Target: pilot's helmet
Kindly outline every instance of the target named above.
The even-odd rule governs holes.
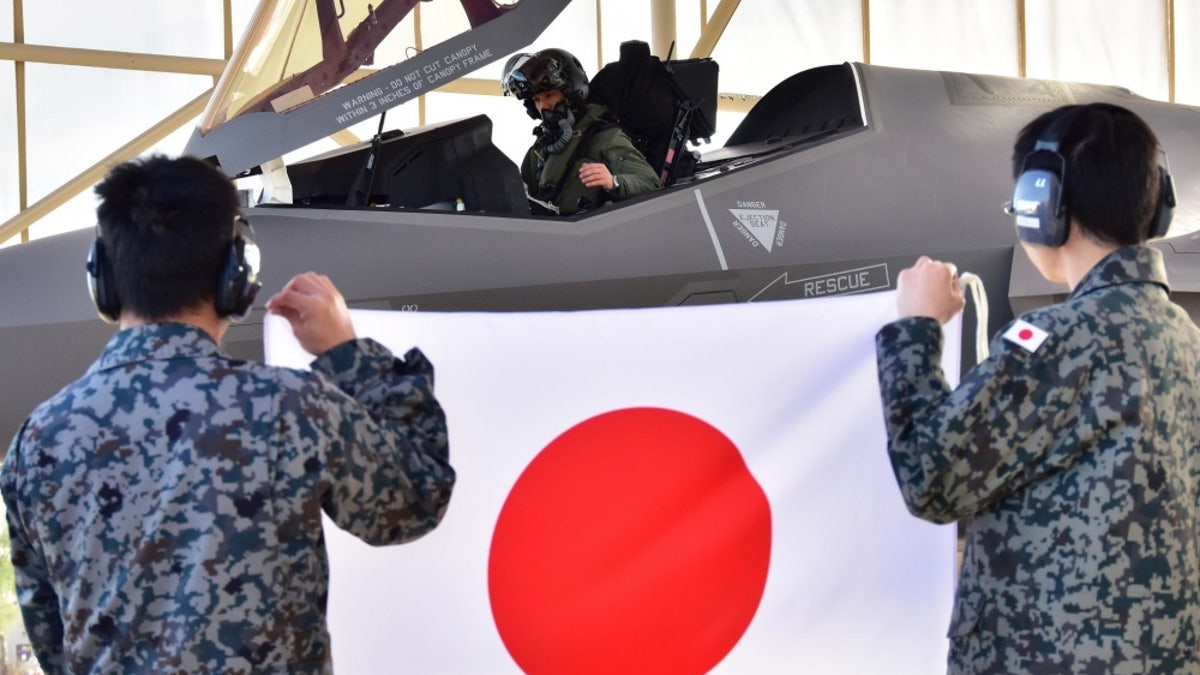
[[[505,65],[502,78],[502,86],[506,95],[512,95],[524,101],[531,116],[537,117],[531,100],[533,95],[554,89],[562,90],[571,107],[584,107],[588,94],[588,78],[579,60],[573,54],[561,49],[551,48],[532,54],[524,53],[513,55]]]
[[[534,57],[534,54],[526,53],[516,53],[508,59],[503,68],[501,82],[504,96],[512,95],[521,98],[525,98],[526,82],[525,77],[520,71],[521,67]]]

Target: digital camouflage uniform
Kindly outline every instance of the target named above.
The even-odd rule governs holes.
[[[536,145],[527,152],[521,167],[522,177],[531,195],[543,201],[549,201],[559,208],[560,215],[577,212],[581,197],[596,208],[609,200],[620,201],[661,187],[658,176],[622,129],[615,124],[602,120],[606,108],[597,104],[588,104],[586,114],[574,124],[574,137],[562,151],[543,156]],[[586,188],[579,177],[580,166],[586,162],[604,163],[616,179],[619,187],[616,191],[608,192],[599,187]],[[553,193],[561,183],[562,189],[555,199]],[[593,125],[601,125],[596,131],[589,133]],[[585,147],[579,150],[579,144],[586,141]]]
[[[378,343],[364,339],[341,344],[312,362],[315,373],[229,359],[205,332],[184,324],[162,323],[118,331],[85,376],[36,409],[13,442],[0,471],[20,603],[35,652],[48,673],[322,673],[331,670],[326,614],[328,566],[322,530],[322,512],[357,537],[375,545],[405,542],[434,529],[446,509],[453,483],[444,416],[432,393],[433,368],[416,348],[399,360]]]
[[[942,333],[936,320],[908,317],[887,325],[876,336],[879,375],[892,465],[906,504],[915,515],[938,524],[965,518],[965,545],[950,630],[949,670],[953,673],[1094,673],[1106,675],[1200,673],[1200,503],[1200,331],[1181,308],[1169,301],[1161,253],[1148,247],[1129,247],[1110,254],[1088,272],[1064,303],[1028,312],[1022,320],[1047,332],[1046,340],[1032,351],[1000,336],[991,344],[991,357],[968,372],[951,392],[939,367]]]

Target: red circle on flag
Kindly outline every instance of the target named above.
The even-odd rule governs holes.
[[[519,477],[500,512],[489,551],[488,584],[493,617],[505,646],[521,669],[528,674],[702,674],[718,664],[741,638],[757,610],[766,581],[771,545],[770,505],[735,445],[716,428],[697,418],[676,411],[653,408],[633,408],[604,413],[570,428],[542,450]]]
[[[1022,341],[1026,341],[1030,340],[1033,336],[1033,331],[1027,328],[1019,330],[1018,336]]]

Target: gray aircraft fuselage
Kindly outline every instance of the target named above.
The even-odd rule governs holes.
[[[796,101],[759,117],[752,111],[729,145],[706,154],[693,175],[664,190],[568,217],[483,212],[306,204],[260,205],[246,209],[263,254],[263,299],[278,290],[293,274],[312,269],[330,275],[353,307],[407,311],[508,311],[640,307],[813,298],[894,288],[897,272],[923,254],[946,260],[983,278],[990,302],[990,334],[1017,313],[1064,297],[1068,289],[1041,281],[1015,243],[1013,221],[1001,211],[1012,190],[1010,155],[1015,132],[1039,113],[1063,104],[1102,100],[1129,107],[1145,118],[1168,150],[1179,199],[1171,236],[1155,244],[1164,252],[1176,299],[1200,319],[1200,109],[1147,100],[1115,87],[847,64],[796,76],[773,101]],[[82,374],[115,329],[99,321],[85,291],[83,262],[94,235],[89,228],[0,250],[0,380],[6,384],[0,404],[0,435],[9,439],[37,403]],[[237,357],[262,358],[261,311],[229,330],[225,347]],[[456,123],[477,136],[491,131],[483,117]],[[510,183],[517,165],[501,162],[490,170]],[[412,145],[423,133],[416,129],[395,143]],[[811,107],[805,101],[805,86],[816,87]]]

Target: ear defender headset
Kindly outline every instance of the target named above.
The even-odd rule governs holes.
[[[120,302],[115,292],[111,269],[108,264],[104,241],[98,235],[92,245],[88,255],[86,266],[86,280],[89,293],[100,317],[108,323],[116,323],[120,313]]]
[[[260,252],[253,238],[253,230],[248,221],[238,214],[234,221],[234,231],[215,297],[215,306],[218,314],[235,322],[242,320],[248,313],[256,296],[262,285],[258,277],[261,261]]]
[[[248,221],[239,215],[234,219],[234,230],[216,290],[214,306],[218,314],[235,322],[242,320],[248,313],[261,286],[258,275],[261,260],[259,250],[253,239],[253,231]],[[117,323],[121,310],[121,303],[116,291],[104,240],[98,235],[91,246],[86,265],[86,279],[89,293],[101,318],[110,323]]]
[[[1079,105],[1067,111],[1046,127],[1036,142],[1034,149],[1023,159],[1021,174],[1017,178],[1008,212],[1014,216],[1018,238],[1024,242],[1052,247],[1062,246],[1066,242],[1069,230],[1069,215],[1063,189],[1067,166],[1067,159],[1060,151],[1061,141],[1079,117],[1086,111],[1098,108],[1126,112],[1123,108],[1106,104]],[[1165,235],[1169,227],[1176,202],[1173,180],[1165,163],[1159,167],[1160,193],[1148,238],[1153,239]],[[1031,160],[1036,161],[1040,168],[1030,168]]]

